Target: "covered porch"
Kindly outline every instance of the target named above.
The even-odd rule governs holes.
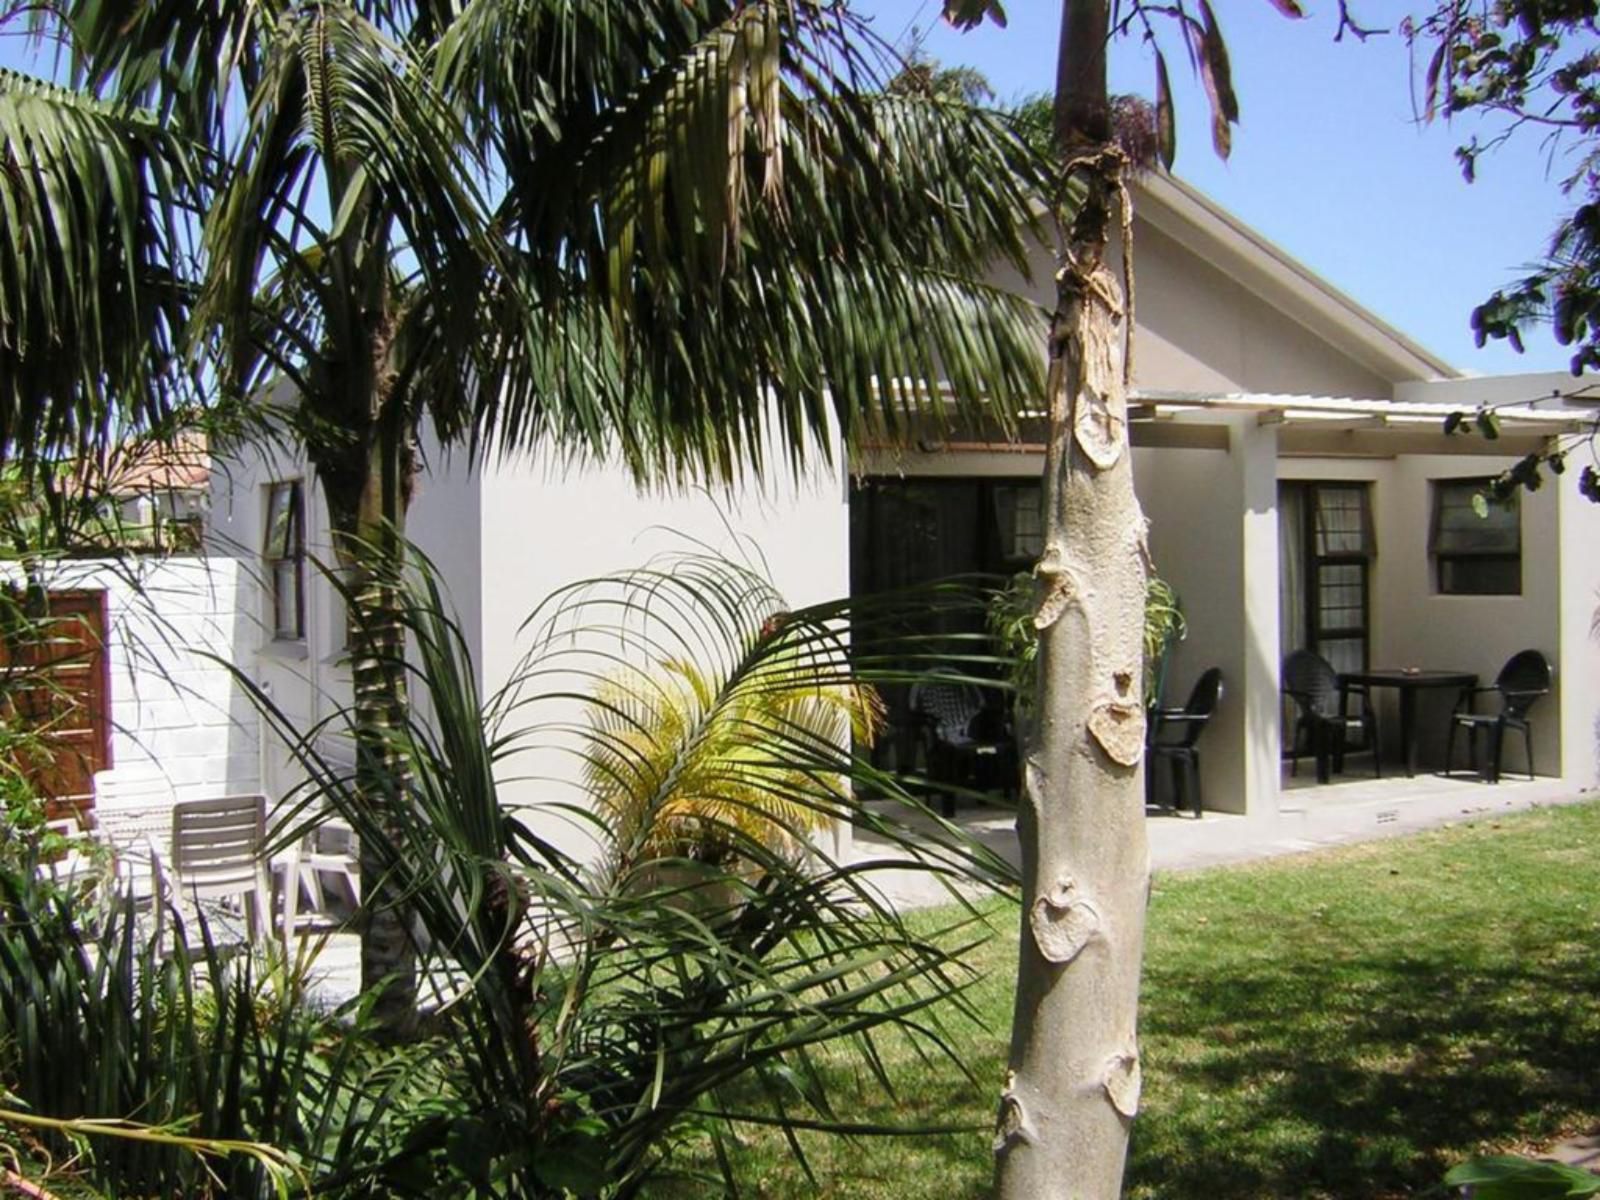
[[[1516,509],[1483,538],[1460,508],[1483,483],[1559,434],[1582,428],[1594,406],[1559,396],[1568,376],[1524,376],[1401,385],[1394,400],[1242,394],[1141,393],[1130,416],[1135,471],[1156,570],[1178,591],[1190,629],[1169,662],[1164,696],[1176,705],[1206,668],[1221,667],[1227,694],[1200,747],[1202,785],[1207,812],[1295,818],[1314,804],[1366,805],[1354,782],[1372,780],[1371,756],[1356,756],[1322,789],[1307,758],[1297,778],[1285,773],[1286,724],[1279,666],[1288,650],[1310,647],[1339,670],[1444,669],[1490,683],[1510,656],[1528,647],[1542,651],[1554,669],[1554,690],[1532,711],[1533,757],[1540,778],[1567,794],[1596,782],[1600,647],[1590,632],[1600,598],[1600,514],[1567,477],[1518,497]],[[875,452],[859,463],[851,496],[853,589],[863,589],[864,566],[885,553],[937,558],[940,570],[1006,570],[1026,559],[1038,514],[1028,515],[1028,490],[1042,469],[1042,444],[976,437]],[[1439,776],[1456,688],[1422,690],[1416,703],[1416,778],[1407,779],[1401,749],[1398,691],[1375,689],[1383,788],[1487,794],[1493,789],[1465,775],[1466,756],[1458,747],[1456,778]],[[1445,416],[1496,404],[1501,437],[1443,435]],[[880,527],[886,511],[905,521],[908,507],[922,523],[919,542]],[[1506,789],[1526,780],[1520,738],[1507,752]]]

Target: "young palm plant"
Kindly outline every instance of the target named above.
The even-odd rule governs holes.
[[[882,702],[868,685],[833,682],[833,668],[824,680],[802,649],[786,656],[780,648],[733,695],[719,695],[721,680],[690,659],[670,658],[648,667],[622,667],[596,689],[584,769],[587,792],[614,824],[616,849],[626,863],[680,857],[726,864],[738,859],[741,845],[756,842],[775,852],[797,854],[828,825],[831,813],[805,805],[800,798],[817,791],[842,800],[847,783],[839,773],[808,773],[804,765],[773,765],[771,743],[790,737],[818,745],[872,744],[885,718]],[[788,614],[774,611],[767,636],[781,639]]]
[[[829,1106],[819,1053],[851,1045],[869,1073],[877,1073],[876,1039],[890,1029],[942,1051],[939,1012],[962,1011],[962,949],[982,928],[914,932],[888,905],[873,882],[879,865],[837,860],[817,831],[836,821],[864,825],[894,839],[903,853],[883,870],[915,866],[1008,887],[1013,875],[1002,861],[939,826],[919,837],[893,812],[870,812],[851,797],[850,780],[922,814],[921,806],[854,756],[841,723],[818,719],[820,710],[866,718],[874,709],[849,663],[842,622],[873,614],[845,603],[785,612],[764,580],[718,560],[688,555],[643,571],[589,582],[558,594],[528,624],[534,646],[506,689],[480,702],[464,643],[426,567],[405,595],[411,690],[423,712],[394,733],[393,752],[405,757],[410,799],[399,822],[379,820],[361,803],[349,777],[318,750],[340,731],[327,727],[297,734],[263,696],[264,713],[295,741],[310,779],[303,811],[330,804],[374,847],[394,890],[416,914],[437,1009],[427,1026],[448,1044],[461,1097],[410,1138],[412,1158],[457,1174],[487,1196],[632,1195],[670,1164],[669,1147],[691,1129],[723,1146],[731,1123],[742,1118],[796,1127],[850,1130],[850,1117]],[[531,740],[579,758],[583,784],[517,809],[500,796],[513,756]],[[584,848],[562,848],[535,832],[557,811],[583,832]],[[685,898],[715,887],[737,901],[712,908]],[[663,862],[689,867],[690,875],[659,871]]]

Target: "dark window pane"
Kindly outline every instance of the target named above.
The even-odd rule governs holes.
[[[1372,554],[1365,486],[1318,486],[1316,490],[1316,551],[1319,556],[1368,555]]]
[[[1515,494],[1502,502],[1488,499],[1489,479],[1435,481],[1433,489],[1434,507],[1429,547],[1435,559],[1438,590],[1444,594],[1482,595],[1489,594],[1520,594],[1520,507]],[[1485,508],[1481,516],[1476,508],[1480,502]]]
[[[1364,669],[1365,645],[1363,638],[1343,638],[1335,639],[1323,638],[1319,644],[1319,652],[1337,672],[1357,672]]]
[[[1439,591],[1445,594],[1466,595],[1517,595],[1521,593],[1520,559],[1473,557],[1447,558],[1441,557],[1438,564]]]
[[[264,553],[270,581],[273,634],[274,638],[297,639],[304,636],[303,609],[304,517],[301,486],[297,480],[270,485],[267,498],[267,526],[264,541]]]

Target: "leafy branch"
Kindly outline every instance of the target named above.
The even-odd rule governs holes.
[[[1578,486],[1581,496],[1600,504],[1600,408],[1579,431],[1556,435],[1543,447],[1525,455],[1490,482],[1487,498],[1477,497],[1480,516],[1489,499],[1502,503],[1520,491],[1538,491],[1542,485],[1545,471],[1554,476],[1565,475],[1573,452],[1587,452],[1590,460],[1579,472]],[[1451,412],[1442,424],[1446,435],[1478,435],[1489,441],[1498,440],[1501,435],[1500,410],[1528,405],[1528,399],[1520,398],[1481,405],[1470,415],[1464,411]],[[1588,399],[1595,397],[1595,385],[1589,385],[1549,397],[1560,400]]]

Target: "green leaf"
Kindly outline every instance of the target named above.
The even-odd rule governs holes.
[[[1570,1166],[1506,1155],[1478,1157],[1458,1165],[1445,1175],[1445,1185],[1455,1187],[1471,1187],[1474,1200],[1540,1200],[1600,1195],[1600,1177]]]
[[[1500,435],[1500,425],[1498,417],[1493,411],[1485,409],[1478,412],[1475,417],[1475,424],[1482,436],[1489,440],[1497,440]]]
[[[1159,156],[1165,168],[1170,171],[1175,161],[1176,145],[1176,123],[1168,70],[1162,53],[1157,48],[1156,57],[1157,83],[1156,94],[1156,121]]]
[[[604,1127],[599,1122],[585,1121],[553,1138],[533,1160],[533,1171],[540,1182],[553,1189],[560,1189],[582,1196],[597,1195],[608,1181],[606,1168],[607,1142]]]
[[[1006,12],[999,0],[945,0],[944,13],[945,20],[960,30],[966,31],[982,23],[985,18],[993,21],[998,27],[1004,28],[1007,24]]]
[[[1475,492],[1472,498],[1472,507],[1474,512],[1479,519],[1487,519],[1489,508],[1488,498],[1481,492]]]
[[[1443,426],[1443,432],[1447,435],[1455,434],[1461,430],[1465,422],[1465,414],[1460,412],[1452,412],[1445,419]]]

